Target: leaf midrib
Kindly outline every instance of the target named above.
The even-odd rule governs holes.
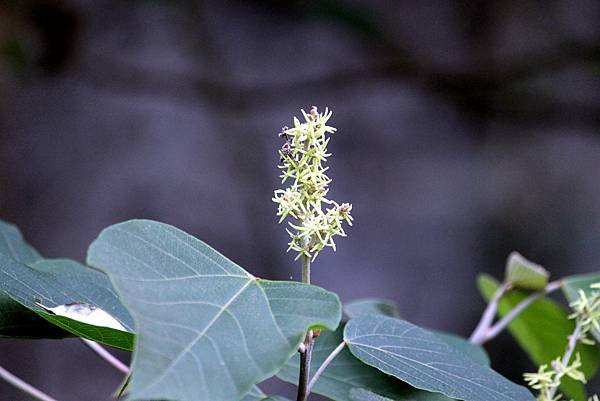
[[[507,398],[505,394],[497,391],[482,384],[470,380],[466,378],[435,367],[426,363],[410,358],[400,354],[395,354],[384,349],[361,343],[354,343],[352,344],[375,350],[387,354],[391,357],[396,360],[413,362],[448,376],[452,381],[452,377],[459,379],[459,381],[465,381],[473,384],[493,394],[496,394],[503,398]],[[399,369],[369,352],[364,351],[369,355],[382,363],[395,369]],[[447,383],[429,374],[422,372],[432,379],[450,387],[452,387],[452,383]],[[466,387],[462,387],[469,392],[473,392]],[[460,367],[460,365],[447,364],[447,365]],[[508,401],[514,401],[509,396]],[[422,390],[433,391],[429,389],[424,389]]]
[[[183,356],[190,352],[194,345],[204,337],[209,329],[212,327],[219,318],[226,310],[250,285],[257,278],[252,277],[227,301],[215,315],[206,325],[204,328],[165,368],[162,374],[154,380],[154,383],[150,383],[147,387],[150,387],[161,381],[171,370],[174,365],[176,365]]]

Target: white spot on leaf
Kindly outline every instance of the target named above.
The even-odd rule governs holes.
[[[47,307],[38,302],[34,302],[39,306],[48,312],[56,315],[65,317],[84,323],[96,326],[105,327],[127,332],[127,330],[123,325],[107,312],[97,306],[81,302],[72,303],[63,305],[59,305],[55,307]]]

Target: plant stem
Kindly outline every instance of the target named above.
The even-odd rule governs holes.
[[[537,292],[530,295],[518,304],[506,315],[494,325],[488,329],[486,335],[479,344],[486,342],[496,337],[503,330],[517,317],[526,309],[538,299],[560,288],[563,282],[559,281],[555,281],[548,284],[543,291]]]
[[[488,304],[476,328],[470,336],[469,341],[474,344],[481,344],[485,337],[486,333],[493,322],[499,303],[502,298],[511,288],[510,284],[505,282],[499,287],[489,303]]]
[[[307,334],[304,343],[305,347],[304,352],[301,352],[300,359],[300,368],[298,386],[297,401],[306,401],[309,393],[308,387],[313,344],[314,342],[312,329]],[[304,255],[302,257],[302,282],[310,285],[310,271],[311,263],[310,256]]]
[[[308,284],[310,284],[311,280],[311,261],[309,256],[303,255],[302,260],[302,282]]]
[[[582,320],[578,319],[575,328],[573,332],[569,337],[567,348],[564,354],[561,362],[561,366],[563,369],[567,367],[575,349],[581,333],[582,327],[581,321]],[[560,385],[562,376],[561,372],[556,372],[558,373],[552,386],[549,390],[546,398],[550,400],[554,399],[557,390]]]
[[[27,383],[2,367],[0,365],[0,377],[10,384],[28,394],[37,399],[41,401],[58,401],[44,393],[31,385]]]
[[[300,358],[300,369],[298,386],[297,401],[306,401],[309,393],[308,389],[308,385],[309,381],[311,360],[312,356],[313,340],[313,333],[311,329],[307,335],[304,343],[305,345],[305,350],[301,353]]]
[[[106,349],[99,344],[93,341],[87,339],[81,338],[84,344],[94,351],[97,355],[103,359],[116,369],[125,375],[129,374],[130,368],[106,350]]]
[[[338,354],[342,351],[346,344],[344,340],[342,343],[337,346],[325,360],[321,365],[313,376],[308,385],[307,393],[309,394],[317,381],[322,374],[325,370]]]

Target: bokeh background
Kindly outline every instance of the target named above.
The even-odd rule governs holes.
[[[507,254],[514,249],[549,269],[556,276],[600,270],[600,2],[594,0],[502,1],[360,1],[356,0],[270,1],[116,1],[0,0],[0,218],[17,224],[31,243],[48,257],[69,257],[84,261],[87,245],[108,225],[131,218],[151,218],[176,225],[212,245],[258,276],[274,279],[300,278],[292,255],[284,253],[287,239],[283,226],[277,224],[271,192],[278,187],[277,149],[282,145],[276,133],[304,108],[328,106],[334,110],[332,124],[340,129],[331,142],[332,198],[353,203],[356,223],[336,253],[326,251],[315,262],[313,281],[340,294],[345,301],[373,295],[398,301],[403,317],[420,325],[469,335],[484,306],[474,284],[479,271],[501,276]],[[108,401],[122,378],[77,341],[0,341],[0,363],[63,401]],[[495,368],[517,382],[532,366],[506,333],[487,346]],[[0,382],[0,401],[28,401],[27,397]],[[268,388],[289,393],[290,388],[269,382]]]

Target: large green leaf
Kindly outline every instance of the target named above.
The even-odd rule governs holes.
[[[568,337],[573,331],[575,326],[574,322],[568,319],[568,311],[548,298],[542,298],[532,304],[508,325],[508,329],[519,345],[529,356],[536,365],[548,364],[553,360],[562,355],[567,345]],[[582,370],[586,377],[590,377],[596,372],[600,355],[596,346],[578,345],[575,351],[581,354]],[[498,308],[499,315],[504,316],[527,297],[530,293],[517,290],[512,290],[502,298]],[[586,400],[584,387],[581,383],[566,377],[562,379],[561,390],[570,397],[578,401]],[[478,287],[484,298],[489,301],[500,285],[496,280],[487,275],[481,275],[478,280]]]
[[[467,340],[457,335],[449,333],[438,331],[430,331],[441,339],[454,348],[472,359],[476,362],[486,366],[490,366],[490,361],[489,357],[484,349],[480,346],[471,343]]]
[[[491,369],[477,362],[453,348],[435,334],[402,320],[383,316],[371,315],[350,320],[344,330],[344,338],[354,356],[363,362],[423,390],[441,393],[452,398],[468,401],[533,401],[534,399],[527,389],[511,382]]]
[[[599,291],[597,290],[592,290],[591,285],[593,284],[600,283],[600,273],[592,273],[590,274],[572,276],[565,278],[562,286],[563,292],[570,303],[576,301],[579,297],[579,290],[583,291],[588,296],[594,291]],[[592,328],[592,333],[596,339],[596,340],[600,342],[600,331]]]
[[[67,317],[50,314],[39,307],[36,303],[51,307],[78,302],[87,303],[100,308],[108,313],[121,323],[127,330],[132,331],[133,322],[129,314],[119,301],[107,277],[102,273],[73,261],[64,259],[50,260],[40,260],[30,265],[26,265],[0,254],[0,290],[7,294],[21,305],[33,311],[50,322],[76,335],[119,348],[129,350],[133,349],[133,337],[132,333],[80,322]]]
[[[399,310],[396,304],[392,301],[379,298],[363,298],[345,303],[343,307],[344,313],[350,318],[355,318],[361,316],[372,314],[379,314],[394,317],[400,317]]]
[[[152,221],[135,220],[108,227],[92,244],[88,253],[88,263],[107,272],[125,305],[133,316],[138,337],[133,358],[130,399],[169,399],[181,401],[229,401],[241,398],[256,383],[271,376],[296,352],[309,327],[335,329],[341,319],[341,306],[337,295],[317,287],[293,282],[276,282],[257,279],[201,241],[172,226]]]
[[[398,305],[392,301],[378,298],[364,298],[344,304],[344,312],[351,318],[355,318],[370,315],[378,315],[399,318]],[[439,337],[453,347],[457,349],[481,364],[490,366],[490,361],[488,355],[482,347],[471,343],[462,337],[449,333],[438,331],[432,331]]]

